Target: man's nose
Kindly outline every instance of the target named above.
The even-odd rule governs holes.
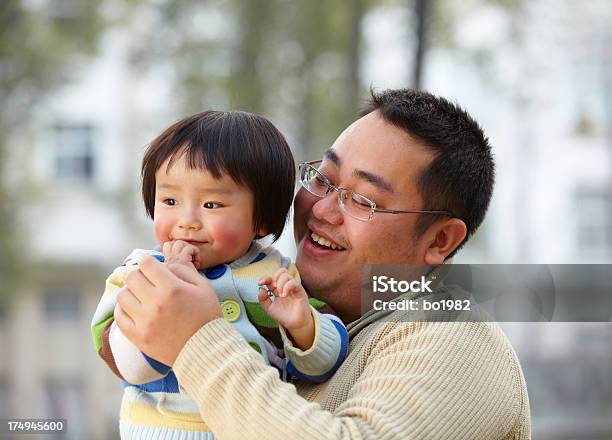
[[[331,224],[338,225],[343,222],[343,216],[338,203],[338,195],[337,191],[332,190],[324,197],[315,202],[312,208],[312,212],[317,219],[325,221]]]

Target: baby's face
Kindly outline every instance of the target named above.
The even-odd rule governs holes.
[[[167,169],[168,160],[156,171],[156,188],[154,214],[154,225],[156,238],[160,246],[169,241],[182,240],[197,247],[200,252],[198,270],[235,260],[246,253],[257,232],[265,235],[264,231],[255,231],[253,227],[253,196],[250,190],[239,185],[226,175],[222,175],[220,179],[216,179],[206,170],[189,168],[184,158],[179,158]]]

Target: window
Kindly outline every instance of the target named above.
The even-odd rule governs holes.
[[[607,255],[612,254],[612,194],[605,191],[587,191],[583,190],[578,192],[576,198],[577,226],[576,240],[577,238],[577,248],[582,254],[593,255]]]
[[[54,321],[75,320],[79,319],[80,301],[80,295],[77,289],[73,287],[68,287],[64,288],[60,287],[47,287],[44,292],[44,314],[47,319]]]
[[[54,176],[58,181],[69,182],[89,182],[93,180],[94,174],[94,154],[93,141],[94,129],[89,125],[58,125],[53,128],[55,151]]]

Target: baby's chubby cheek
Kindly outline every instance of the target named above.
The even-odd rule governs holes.
[[[170,232],[171,230],[171,226],[161,221],[155,221],[154,224],[154,231],[155,237],[159,245],[162,246],[165,242],[169,241]]]
[[[247,228],[241,229],[225,224],[218,224],[210,229],[210,236],[213,240],[213,248],[222,253],[228,253],[235,254],[235,259],[244,254],[252,242],[253,235]]]
[[[212,232],[215,244],[219,245],[228,246],[238,246],[241,242],[241,238],[240,233],[233,228],[221,225],[218,225]]]

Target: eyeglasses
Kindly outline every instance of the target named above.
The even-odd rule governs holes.
[[[375,212],[395,214],[429,214],[456,217],[451,211],[443,210],[406,210],[406,211],[377,208],[375,203],[364,196],[349,189],[334,186],[325,175],[321,173],[318,169],[323,160],[316,160],[303,163],[299,165],[300,175],[300,183],[308,192],[320,198],[324,198],[333,190],[338,192],[338,202],[341,209],[353,218],[363,221],[371,220]]]

